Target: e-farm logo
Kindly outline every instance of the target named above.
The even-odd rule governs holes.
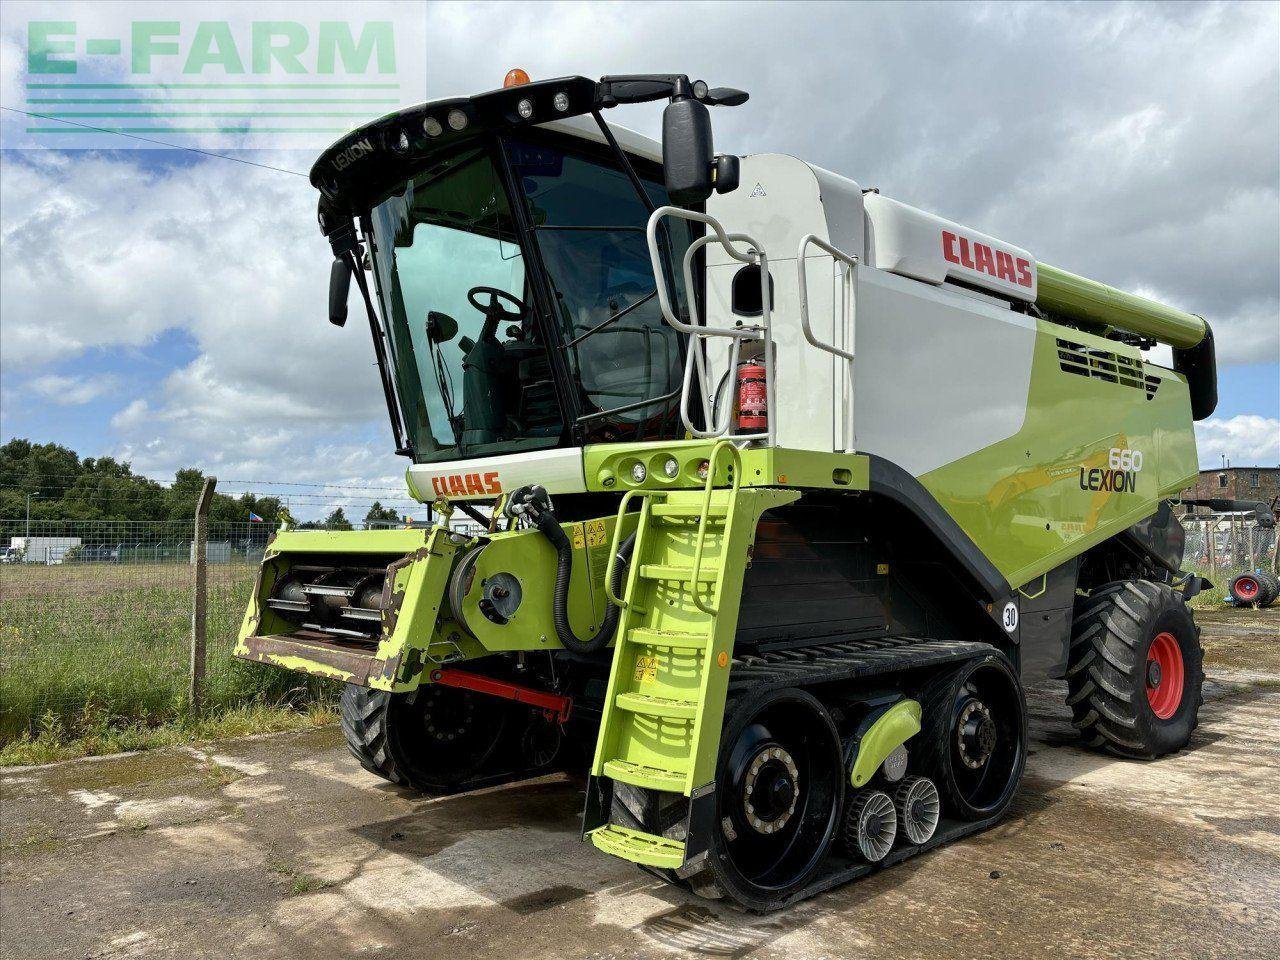
[[[200,13],[245,13],[254,8],[223,4],[192,4],[172,8],[182,19],[151,16],[133,19],[61,19],[47,16],[49,6],[36,8],[47,15],[26,20],[25,105],[21,112],[26,143],[14,143],[11,128],[5,146],[146,146],[156,139],[190,143],[192,138],[245,146],[310,147],[327,144],[354,127],[422,98],[420,84],[404,82],[402,50],[421,49],[418,17],[407,17],[409,31],[394,16],[384,19],[347,19],[323,16],[351,8],[322,2],[284,9],[317,11],[316,19],[232,18],[200,17]]]

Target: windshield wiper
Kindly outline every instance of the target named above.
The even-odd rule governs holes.
[[[656,289],[588,330],[577,337],[569,341],[564,345],[565,349],[574,347],[584,340],[620,320],[642,305],[655,297],[657,293]]]

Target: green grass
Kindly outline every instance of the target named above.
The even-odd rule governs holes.
[[[210,569],[206,711],[203,719],[191,718],[187,703],[190,620],[191,570],[184,564],[11,567],[0,571],[0,763],[34,763],[74,755],[147,748],[177,741],[259,731],[313,722],[312,705],[333,703],[339,688],[329,682],[232,659],[230,654],[253,584],[254,568],[242,564]]]
[[[36,733],[27,733],[0,746],[0,767],[50,763],[74,758],[226,739],[253,734],[331,725],[338,722],[338,713],[331,703],[319,701],[302,707],[253,705],[235,707],[198,719],[186,716],[157,724],[129,723],[88,712],[78,717],[74,728],[66,728],[52,715],[41,722]]]

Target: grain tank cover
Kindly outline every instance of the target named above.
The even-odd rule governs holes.
[[[868,246],[872,264],[880,269],[935,284],[950,280],[993,292],[1001,296],[1034,303],[1037,296],[1037,269],[1035,260],[1027,251],[953,222],[878,194],[866,194],[864,203],[868,224]]]

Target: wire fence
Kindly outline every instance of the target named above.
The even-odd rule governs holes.
[[[1229,513],[1190,515],[1180,518],[1185,532],[1184,565],[1207,577],[1214,585],[1213,597],[1218,598],[1225,595],[1231,580],[1240,574],[1261,569],[1276,573],[1280,564],[1277,554],[1277,526],[1260,524],[1256,514]]]
[[[100,722],[155,724],[182,716],[188,712],[196,551],[194,519],[168,521],[64,520],[0,520],[0,745],[54,723],[72,731],[89,716]],[[336,697],[335,684],[234,659],[231,655],[263,555],[278,526],[272,522],[210,522],[204,552],[207,579],[204,710],[216,711],[254,703],[298,705]],[[1215,582],[1214,601],[1224,594],[1232,576],[1260,568],[1276,571],[1276,529],[1259,524],[1251,514],[1182,517],[1186,535],[1185,564]],[[466,536],[482,532],[481,524],[456,514],[449,525]],[[370,521],[367,528],[395,528],[404,522]]]

